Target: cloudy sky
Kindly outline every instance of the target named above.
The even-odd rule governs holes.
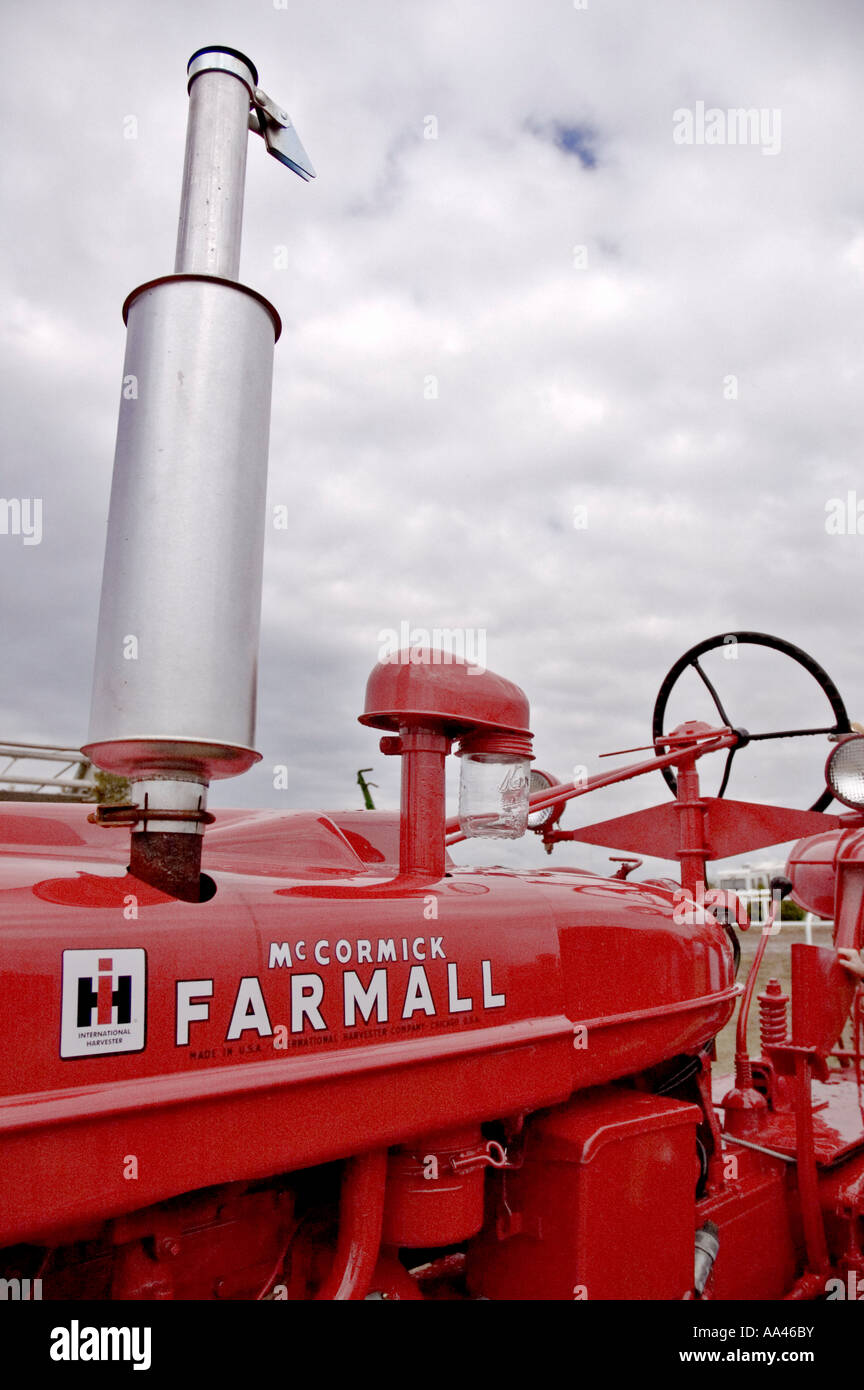
[[[381,806],[397,805],[397,772],[355,720],[386,629],[462,629],[484,644],[486,663],[529,693],[538,764],[568,779],[580,764],[596,772],[600,753],[645,743],[655,694],[674,658],[702,637],[745,629],[779,634],[813,653],[845,693],[851,718],[864,718],[862,390],[864,271],[860,72],[864,11],[857,0],[586,0],[381,0],[303,5],[277,0],[5,0],[2,302],[3,496],[42,499],[41,543],[0,533],[4,672],[0,695],[0,738],[78,744],[85,738],[124,337],[120,306],[131,287],[172,269],[186,117],[185,62],[196,47],[215,42],[243,49],[258,65],[262,86],[289,110],[320,176],[308,186],[251,146],[241,276],[275,303],[286,325],[276,353],[269,506],[289,506],[290,529],[267,528],[257,770],[216,790],[215,805],[357,806],[356,769],[372,765]],[[818,691],[744,652],[713,667],[736,723],[760,729],[821,723]],[[806,806],[818,795],[824,744],[775,744],[770,767],[746,749],[731,792]],[[570,825],[666,798],[657,775],[646,785],[570,809]],[[547,862],[532,838],[492,848],[497,861]],[[696,688],[680,717],[709,714]],[[290,788],[273,788],[277,764],[290,768]],[[738,133],[736,110],[754,111],[754,123]]]

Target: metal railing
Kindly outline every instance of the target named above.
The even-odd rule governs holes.
[[[92,765],[77,749],[53,745],[2,743],[0,747],[0,762],[5,763],[0,769],[0,800],[51,801],[79,802],[92,799],[95,782]],[[33,763],[53,764],[48,772],[33,771],[31,775],[22,770]]]

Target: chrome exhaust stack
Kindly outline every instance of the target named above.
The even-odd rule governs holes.
[[[273,355],[281,327],[277,312],[262,296],[238,282],[248,129],[264,136],[269,152],[307,180],[315,175],[285,112],[260,90],[254,64],[235,50],[216,47],[198,51],[190,61],[187,140],[174,274],[140,285],[124,303],[127,341],[107,536],[89,735],[83,751],[97,767],[132,779],[131,805],[100,808],[96,820],[132,826],[131,870],[135,876],[185,901],[199,899],[201,849],[209,781],[242,773],[261,758],[254,748],[256,693]]]

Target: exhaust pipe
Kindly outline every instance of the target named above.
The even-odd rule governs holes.
[[[132,291],[123,306],[127,343],[110,504],[89,735],[82,751],[99,767],[132,780],[132,806],[99,809],[96,820],[132,825],[131,873],[154,886],[183,900],[199,901],[201,849],[209,781],[241,774],[260,759],[254,740],[273,353],[282,325],[270,302],[238,281],[248,129],[263,136],[269,152],[307,180],[315,174],[287,116],[259,87],[256,68],[241,52],[217,46],[194,53],[188,67],[189,111],[175,270]]]

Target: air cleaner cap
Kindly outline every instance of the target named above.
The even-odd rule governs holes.
[[[839,741],[828,757],[825,771],[826,783],[833,794],[840,802],[855,809],[864,809],[864,735],[853,734]]]
[[[484,667],[466,661],[451,652],[425,647],[398,650],[379,661],[368,679],[364,712],[358,719],[362,724],[394,733],[405,723],[427,723],[440,728],[451,737],[464,737],[473,732],[508,733],[529,735],[530,707],[526,696],[519,687]]]

